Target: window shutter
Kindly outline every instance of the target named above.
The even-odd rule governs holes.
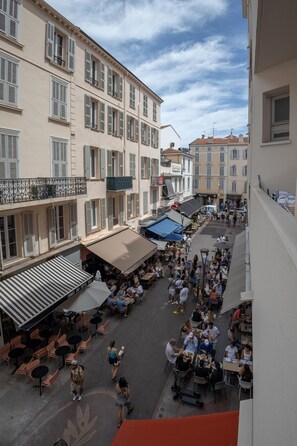
[[[159,132],[160,131],[156,130],[156,146],[155,146],[158,150],[159,144]]]
[[[101,60],[100,63],[100,78],[99,87],[103,90],[104,90],[105,76],[105,66],[103,62]]]
[[[52,61],[54,60],[54,35],[55,27],[53,23],[49,22],[48,22],[46,26],[46,58]]]
[[[147,145],[150,146],[150,128],[151,130],[150,126],[147,126]]]
[[[112,173],[112,152],[111,150],[107,150],[107,177],[111,177],[113,176]]]
[[[143,193],[143,214],[147,214],[148,212],[148,193],[149,192],[145,191]]]
[[[129,140],[133,139],[131,137],[131,127],[130,123],[131,121],[131,117],[129,116],[127,116],[127,139]]]
[[[90,179],[90,171],[91,165],[90,167],[91,161],[91,156],[90,147],[89,145],[85,145],[84,148],[84,176],[88,179]]]
[[[154,130],[155,129],[151,128],[151,146],[154,147]]]
[[[60,109],[60,118],[62,119],[66,119],[67,115],[67,88],[66,86],[61,84],[60,87]]]
[[[106,201],[105,199],[101,199],[100,201],[101,215],[101,227],[102,229],[106,228]]]
[[[70,239],[72,240],[77,239],[78,235],[78,231],[77,212],[77,205],[75,202],[74,204],[70,204],[69,208],[70,224]]]
[[[144,164],[145,158],[143,157],[141,157],[141,177],[142,179],[145,178],[145,162]]]
[[[107,88],[107,93],[110,95],[112,95],[112,71],[110,67],[108,67],[107,72],[108,80],[107,78],[108,83]]]
[[[119,197],[119,224],[122,225],[124,224],[124,197],[125,196],[121,195]]]
[[[112,109],[109,105],[108,108],[108,134],[112,134]]]
[[[113,199],[112,197],[108,197],[107,201],[108,213],[108,230],[112,230],[113,228]]]
[[[91,54],[90,52],[86,50],[85,53],[85,80],[88,82],[90,82],[91,74]]]
[[[139,138],[139,125],[138,120],[135,120],[135,142],[138,142]]]
[[[35,239],[33,225],[33,213],[31,212],[27,212],[23,214],[23,222],[24,244],[24,255],[25,257],[34,255],[34,251]]]
[[[70,37],[68,37],[68,59],[67,61],[68,65],[67,65],[69,70],[72,72],[74,71],[75,57],[75,40]]]
[[[123,77],[120,76],[119,79],[119,99],[122,100],[123,94]]]
[[[91,127],[91,97],[86,95],[85,96],[85,127]]]
[[[119,152],[119,176],[122,177],[124,176],[124,172],[123,159],[123,153]]]
[[[157,158],[156,163],[156,175],[159,176],[159,161]]]
[[[140,216],[139,215],[139,211],[140,213],[139,208],[139,193],[135,194],[136,196],[136,217]]]
[[[127,195],[127,219],[128,221],[131,217],[131,194]]]
[[[106,175],[105,165],[106,161],[105,160],[106,156],[106,152],[105,149],[101,148],[100,151],[100,177],[101,179],[105,179]]]
[[[122,138],[124,135],[124,114],[125,113],[121,112],[118,114],[120,115],[119,126],[119,133]]]
[[[102,102],[100,102],[100,131],[104,133],[105,129],[105,104]]]
[[[147,158],[147,168],[148,178],[150,178],[151,174],[151,159],[149,158]]]
[[[55,208],[51,208],[48,208],[48,220],[49,240],[49,247],[51,248],[55,246],[57,242],[56,232],[55,215]]]
[[[145,144],[144,133],[144,124],[145,123],[141,122],[141,143],[144,144]]]
[[[85,204],[85,225],[86,235],[89,235],[91,232],[91,227],[92,229],[91,222],[91,203],[90,201],[86,201]]]

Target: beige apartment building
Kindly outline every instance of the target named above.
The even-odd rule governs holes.
[[[231,135],[225,138],[206,137],[202,134],[202,138],[195,139],[189,146],[191,152],[194,157],[194,174],[193,179],[194,193],[204,199],[205,204],[210,203],[217,204],[218,207],[227,201],[235,202],[238,206],[247,199],[247,169],[248,147],[248,139],[241,135],[238,137]]]
[[[297,281],[297,219],[275,200],[280,195],[279,190],[296,196],[297,158],[297,129],[295,124],[297,117],[297,49],[296,45],[297,33],[297,10],[295,0],[242,0],[243,16],[248,19],[249,85],[249,117],[250,133],[249,156],[249,217],[248,238],[246,262],[250,264],[251,277],[250,292],[253,304],[253,366],[254,372],[253,389],[253,399],[241,402],[238,445],[243,446],[247,445],[262,446],[295,446],[297,435],[297,413],[296,396],[297,392],[296,369],[297,301],[296,297]]]
[[[3,278],[30,267],[45,258],[61,253],[79,267],[86,260],[87,250],[80,248],[127,227],[136,228],[138,219],[151,214],[151,210],[159,205],[161,187],[155,179],[159,174],[159,160],[160,108],[162,100],[138,78],[85,33],[42,0],[5,0],[0,3],[0,114],[0,273]]]

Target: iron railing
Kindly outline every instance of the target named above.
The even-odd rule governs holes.
[[[0,180],[0,204],[12,203],[16,203],[64,197],[82,195],[87,193],[87,183],[85,177],[50,177],[48,178],[41,177],[37,178],[21,178]]]
[[[121,190],[132,189],[133,185],[132,178],[132,176],[128,176],[126,177],[106,177],[106,190],[112,191]]]

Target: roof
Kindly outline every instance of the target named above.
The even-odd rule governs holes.
[[[219,145],[236,144],[248,144],[249,140],[248,141],[248,137],[241,137],[241,138],[234,135],[228,135],[227,137],[221,138],[208,137],[198,138],[197,139],[190,143],[190,145],[210,145],[215,144]]]
[[[206,415],[187,417],[162,419],[144,420],[134,420],[124,421],[120,429],[114,438],[110,446],[162,446],[166,445],[175,446],[195,444],[211,446],[237,446],[239,411],[233,411]]]

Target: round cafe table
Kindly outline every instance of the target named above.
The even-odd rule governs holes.
[[[8,354],[11,359],[15,359],[15,368],[12,372],[13,375],[18,368],[19,367],[18,358],[23,355],[23,354],[25,350],[26,349],[20,347],[14,348],[8,352]]]
[[[90,321],[91,324],[95,325],[97,331],[98,322],[99,324],[102,320],[103,319],[99,316],[95,316],[91,318]]]
[[[82,336],[78,335],[72,335],[67,338],[68,343],[71,345],[73,345],[74,349],[73,351],[74,353],[77,349],[77,344],[79,344],[82,340]]]
[[[38,366],[32,370],[31,375],[34,379],[39,379],[39,385],[35,385],[32,387],[38,387],[40,390],[40,396],[42,396],[42,378],[48,374],[49,370],[50,369],[46,366],[44,365],[40,365]]]
[[[59,346],[55,351],[56,355],[62,357],[62,366],[58,368],[61,369],[65,366],[65,357],[70,351],[70,346]]]

